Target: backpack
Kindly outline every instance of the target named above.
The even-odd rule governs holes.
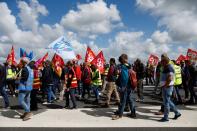
[[[118,87],[124,87],[124,89],[127,85],[129,77],[128,73],[128,69],[124,69],[121,67],[118,68],[119,75],[117,79],[116,78],[116,82],[115,82]]]
[[[134,70],[130,69],[129,72],[129,76],[131,87],[134,91],[137,86],[137,79],[136,72]]]

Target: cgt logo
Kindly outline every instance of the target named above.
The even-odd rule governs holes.
[[[188,52],[188,57],[192,59],[193,60],[197,60],[197,54],[190,52]]]
[[[104,64],[102,63],[104,63],[102,59],[100,58],[98,58],[97,61],[97,65],[99,68],[103,68],[104,66]]]

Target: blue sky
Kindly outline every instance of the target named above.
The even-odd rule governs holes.
[[[25,1],[17,0],[1,0],[0,4],[3,10],[0,16],[6,16],[8,23],[3,22],[0,32],[0,48],[8,50],[9,45],[15,45],[17,50],[21,46],[29,50],[33,50],[38,54],[43,55],[45,51],[42,50],[51,42],[62,35],[65,35],[72,42],[76,52],[84,55],[87,45],[91,46],[96,53],[99,50],[103,50],[106,57],[116,57],[120,55],[120,53],[127,53],[130,58],[134,59],[138,57],[144,60],[146,60],[149,54],[154,54],[159,55],[164,52],[167,52],[172,58],[176,58],[180,53],[185,54],[188,48],[197,49],[197,40],[197,32],[193,30],[197,29],[196,17],[197,3],[191,0],[187,1],[187,0],[173,2],[169,0],[23,0]],[[7,55],[5,51],[0,54],[1,59]],[[6,26],[10,22],[12,26]],[[183,27],[183,25],[188,25],[187,27]]]
[[[154,18],[147,13],[142,11],[138,9],[137,8],[135,0],[123,0],[125,1],[117,0],[108,0],[104,2],[106,2],[108,6],[111,4],[115,4],[120,12],[120,17],[121,17],[125,27],[124,27],[126,31],[137,31],[142,30],[145,32],[144,36],[150,36],[154,31],[157,27],[157,25],[156,18]],[[39,18],[39,22],[49,24],[51,25],[57,23],[61,18],[64,15],[71,9],[77,10],[76,9],[77,4],[82,4],[91,2],[96,0],[60,0],[56,1],[52,0],[39,0],[39,3],[45,5],[49,12],[49,14],[46,18],[45,16]],[[12,12],[16,17],[19,12],[19,10],[16,5],[17,5],[17,1],[15,0],[2,0],[5,1],[8,5],[8,6],[12,11]],[[108,38],[113,38],[113,36],[121,29],[118,29],[108,34],[103,35],[97,39],[98,43],[102,43],[106,44]],[[19,19],[17,19],[17,23],[21,23]],[[24,0],[27,2],[30,0]]]

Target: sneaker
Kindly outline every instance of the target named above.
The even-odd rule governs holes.
[[[163,118],[158,121],[160,122],[165,122],[169,121],[169,119]]]
[[[20,115],[21,120],[22,119],[26,116],[27,112],[23,113],[25,114]]]
[[[70,109],[72,107],[68,106],[64,106],[64,109]]]
[[[52,103],[50,102],[46,102],[42,103],[44,105],[48,105]]]
[[[109,104],[105,103],[103,106],[103,107],[108,108],[110,107]]]
[[[140,102],[140,99],[136,99],[136,102]]]
[[[117,109],[114,113],[113,111],[114,115],[118,115],[119,113]]]
[[[156,115],[161,115],[165,114],[161,111],[159,111],[154,114]]]
[[[24,117],[23,116],[23,121],[27,121],[27,120],[31,119],[31,118],[33,115],[33,113],[29,112],[28,111]]]
[[[144,102],[144,99],[140,99],[139,102]]]
[[[181,116],[180,112],[177,116],[176,114],[173,119],[176,120]]]
[[[6,107],[3,108],[5,109],[11,109],[11,107],[10,106],[6,106]]]
[[[122,116],[118,115],[113,115],[112,118],[112,120],[116,120],[122,118]]]
[[[74,106],[69,109],[78,109],[76,108],[78,107]]]
[[[136,113],[130,113],[132,114],[127,114],[127,116],[132,118],[136,118]]]

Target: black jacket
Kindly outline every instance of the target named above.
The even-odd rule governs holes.
[[[0,88],[4,86],[5,86],[6,82],[6,68],[4,66],[0,65]]]
[[[46,85],[52,85],[53,83],[54,78],[53,77],[54,73],[52,68],[48,66],[47,67],[46,66],[42,72],[42,82]]]

